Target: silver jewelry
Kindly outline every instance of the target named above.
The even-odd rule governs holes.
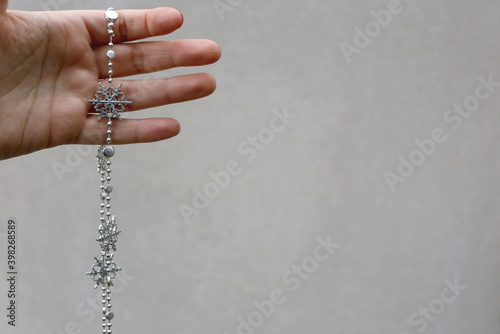
[[[97,172],[101,174],[100,197],[100,215],[99,236],[95,239],[99,242],[101,249],[100,257],[94,257],[95,261],[87,275],[91,276],[95,284],[95,289],[101,284],[102,292],[102,334],[112,334],[112,320],[114,316],[111,301],[111,287],[116,274],[121,268],[117,266],[113,258],[118,236],[122,232],[117,229],[116,216],[111,214],[110,194],[114,190],[111,181],[111,158],[115,153],[115,149],[111,145],[112,119],[117,118],[121,121],[120,113],[124,111],[125,106],[133,102],[124,99],[124,94],[121,90],[122,84],[115,87],[112,85],[113,79],[113,60],[115,56],[113,49],[114,26],[119,14],[112,8],[108,8],[104,14],[108,22],[107,26],[109,37],[109,49],[106,54],[108,59],[108,86],[106,87],[98,81],[99,88],[94,98],[88,101],[93,104],[94,109],[98,114],[97,122],[107,117],[107,134],[106,145],[102,145],[98,148],[97,157]]]

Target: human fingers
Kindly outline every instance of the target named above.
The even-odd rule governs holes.
[[[7,8],[8,4],[8,0],[0,0],[0,15],[2,15],[6,13]]]
[[[118,19],[115,23],[113,42],[118,43],[137,40],[151,37],[165,35],[170,33],[181,27],[183,22],[183,16],[178,10],[171,8],[158,8],[149,10],[117,10],[118,14]],[[109,41],[104,10],[100,11],[87,11],[83,12],[71,11],[66,13],[69,15],[74,15],[83,20],[89,33],[92,45],[100,45],[107,44]]]
[[[186,40],[164,41],[132,43],[118,44],[113,47],[116,57],[113,61],[113,73],[114,77],[126,76],[154,72],[180,66],[198,66],[210,64],[215,62],[219,59],[221,54],[219,46],[214,41],[201,39],[199,40]],[[108,64],[109,60],[106,54],[109,49],[107,46],[101,46],[94,49],[97,61],[99,72],[99,78],[106,78],[108,75],[109,66]]]

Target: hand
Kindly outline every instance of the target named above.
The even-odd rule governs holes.
[[[0,159],[5,159],[64,144],[103,144],[105,140],[106,121],[97,122],[97,116],[88,114],[92,107],[88,100],[93,98],[98,88],[97,81],[108,77],[108,60],[106,56],[109,39],[104,11],[25,12],[6,10],[8,0],[0,0]],[[127,100],[133,100],[132,104],[125,107],[127,112],[205,97],[214,91],[216,84],[212,75],[200,73],[163,79],[137,80],[122,80],[117,78],[144,73],[148,73],[180,66],[198,66],[216,62],[220,56],[220,50],[217,44],[208,40],[185,40],[125,43],[150,37],[168,34],[179,28],[183,22],[183,17],[177,10],[169,8],[160,8],[151,10],[119,10],[119,19],[115,24],[113,41],[116,57],[113,61],[113,86],[123,82],[122,90]],[[179,134],[180,126],[176,120],[168,118],[149,119],[124,119],[113,124],[113,144],[120,144],[159,141]]]

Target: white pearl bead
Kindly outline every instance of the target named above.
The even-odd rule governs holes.
[[[105,13],[105,17],[109,20],[114,20],[118,19],[118,13],[112,8],[108,8]]]

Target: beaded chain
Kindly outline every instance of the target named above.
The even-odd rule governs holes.
[[[113,60],[115,56],[113,49],[113,38],[115,34],[113,29],[118,18],[118,13],[112,8],[108,8],[104,14],[107,21],[107,31],[109,35],[109,49],[106,53],[108,60],[108,86],[106,87],[98,81],[99,88],[94,98],[88,101],[93,104],[94,109],[98,116],[97,121],[107,117],[107,135],[106,144],[99,147],[97,153],[97,172],[101,175],[100,196],[100,224],[98,229],[99,235],[96,239],[99,243],[101,248],[101,253],[99,257],[94,257],[95,261],[87,275],[91,276],[95,284],[96,289],[101,284],[102,294],[102,334],[112,334],[112,320],[114,316],[111,301],[111,288],[117,272],[122,269],[117,266],[113,258],[118,236],[120,232],[117,227],[116,216],[111,214],[110,194],[114,190],[111,181],[111,158],[115,153],[115,149],[111,145],[112,119],[117,118],[121,121],[120,113],[124,111],[125,106],[133,102],[124,99],[124,95],[121,91],[122,84],[115,87],[112,85],[113,79]]]

